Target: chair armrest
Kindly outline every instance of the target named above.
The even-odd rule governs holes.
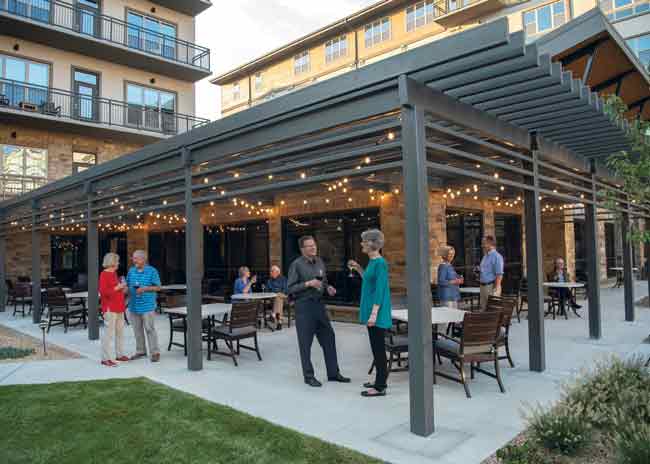
[[[447,336],[446,334],[438,333],[438,337],[441,338],[443,338],[459,344],[460,344],[460,340],[457,339],[452,337]]]

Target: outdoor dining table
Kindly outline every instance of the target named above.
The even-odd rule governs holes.
[[[623,280],[624,272],[624,268],[622,267],[613,267],[609,269],[616,272],[616,281],[613,287],[614,288],[619,288],[623,285],[624,279]],[[633,267],[632,270],[634,272],[638,272],[638,267]]]
[[[459,287],[460,294],[464,294],[469,295],[470,305],[470,309],[474,310],[478,308],[480,300],[480,287]]]
[[[249,293],[240,293],[231,295],[231,300],[246,301],[255,301],[258,305],[258,316],[261,312],[264,326],[268,328],[272,331],[274,331],[273,327],[269,325],[267,320],[264,316],[264,305],[266,301],[275,299],[278,295],[277,293],[269,292],[253,292]]]
[[[160,290],[163,291],[186,291],[188,287],[184,284],[170,284],[168,285],[164,285],[160,286]]]
[[[463,321],[466,311],[447,307],[434,307],[431,309],[432,325],[436,326],[440,324],[458,323]],[[408,309],[393,309],[392,314],[392,319],[404,322],[408,322]]]
[[[232,308],[232,304],[220,303],[210,303],[201,305],[201,318],[208,321],[210,333],[208,338],[211,338],[211,331],[217,320],[223,320],[225,316],[229,315]],[[186,319],[188,314],[187,306],[181,307],[165,308],[164,312],[170,316],[170,325],[173,316],[181,317]],[[170,330],[170,348],[172,344],[173,331]],[[211,353],[210,348],[208,345],[208,359],[210,359],[210,355]],[[173,343],[173,344],[177,345],[179,344]]]
[[[578,282],[546,282],[542,285],[548,288],[563,289],[567,289],[572,291],[578,288],[584,288],[585,284]],[[559,298],[560,306],[560,314],[566,316],[566,298],[563,296]],[[577,317],[581,317],[577,312],[576,308],[572,308],[573,312]]]

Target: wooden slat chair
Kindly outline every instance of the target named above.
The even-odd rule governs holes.
[[[170,335],[168,347],[168,351],[170,351],[172,346],[183,347],[185,355],[187,355],[187,326],[186,317],[175,314],[167,313],[170,325]],[[159,303],[161,308],[165,308],[182,307],[186,306],[186,295],[181,294],[179,295],[165,295],[164,299],[161,299]],[[174,333],[181,333],[183,337],[183,343],[175,342],[173,340]]]
[[[523,312],[528,312],[528,285],[526,279],[522,279],[519,284],[517,291],[518,304],[516,314],[518,322],[521,322],[520,315]],[[554,319],[557,309],[556,302],[551,296],[545,295],[543,301],[547,306],[547,313],[552,313]],[[526,306],[524,309],[524,303]]]
[[[32,287],[30,283],[18,282],[14,289],[14,307],[13,316],[17,316],[15,315],[20,312],[23,317],[26,315],[25,308],[28,307],[28,314],[31,314],[32,308]],[[17,309],[20,303],[21,308]]]
[[[208,359],[211,360],[211,353],[222,354],[231,357],[235,365],[238,366],[237,357],[240,353],[240,348],[251,350],[256,352],[259,361],[263,361],[259,349],[257,333],[257,304],[254,302],[234,302],[228,319],[222,325],[210,328],[208,335]],[[223,340],[228,348],[230,352],[217,351],[217,340]],[[240,343],[242,340],[250,338],[254,339],[254,347],[247,346]],[[236,341],[236,349],[233,345]]]
[[[496,312],[466,313],[463,322],[463,335],[459,342],[440,334],[438,339],[434,341],[434,353],[441,357],[449,359],[459,372],[459,378],[444,373],[436,372],[434,363],[434,384],[437,375],[461,383],[464,387],[467,398],[472,398],[464,368],[464,364],[470,364],[471,379],[476,371],[496,379],[502,393],[506,393],[501,379],[499,366],[498,353],[495,346],[501,321],[501,312]],[[495,373],[488,372],[478,365],[487,362],[494,362]]]
[[[408,333],[397,333],[394,328],[386,331],[385,338],[385,348],[388,355],[387,362],[388,360],[387,373],[393,372],[408,371],[408,357],[402,359],[402,354],[408,353]],[[375,367],[374,359],[367,374],[371,375]],[[393,368],[393,363],[396,362],[398,367]],[[402,362],[406,362],[406,366],[402,366]]]
[[[68,327],[71,327],[70,319],[78,319],[76,325],[83,324],[85,329],[87,327],[86,316],[86,310],[83,304],[74,304],[69,302],[64,292],[61,288],[47,288],[48,314],[48,323],[47,332],[49,333],[51,327],[59,325],[64,325],[64,333],[67,333]]]
[[[14,306],[16,305],[15,294],[15,287],[14,283],[9,279],[5,280],[7,292],[6,301],[6,306],[12,305]]]
[[[493,296],[489,296],[487,306],[487,311],[500,311],[502,315],[499,333],[496,343],[497,352],[501,347],[505,347],[505,355],[499,356],[499,360],[507,359],[511,367],[516,367],[511,356],[509,344],[509,333],[512,319],[517,307],[517,298],[514,296],[505,296],[499,297]]]

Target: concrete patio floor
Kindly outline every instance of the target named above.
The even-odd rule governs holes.
[[[650,345],[642,343],[650,331],[650,309],[637,308],[637,322],[624,322],[623,289],[602,288],[601,293],[603,313],[603,339],[589,340],[586,319],[546,320],[547,370],[541,374],[528,371],[527,321],[514,321],[511,336],[512,352],[517,367],[501,369],[507,393],[501,394],[494,380],[479,374],[471,385],[473,399],[466,399],[461,385],[439,378],[434,390],[436,433],[426,439],[409,434],[408,372],[392,373],[389,379],[389,394],[386,398],[368,399],[360,397],[361,384],[368,379],[367,372],[371,359],[365,328],[353,324],[335,323],[341,373],[352,377],[352,384],[324,383],[323,388],[316,389],[303,385],[294,327],[277,332],[262,331],[260,340],[263,362],[257,361],[254,353],[243,351],[238,368],[226,357],[214,356],[212,361],[204,360],[204,370],[197,372],[188,371],[182,348],[173,347],[171,353],[166,351],[169,327],[166,316],[158,316],[157,324],[163,353],[161,363],[153,364],[147,360],[124,363],[117,368],[105,368],[99,365],[100,346],[98,341],[89,341],[83,328],[73,328],[65,335],[61,327],[55,327],[47,337],[48,341],[79,353],[86,358],[64,361],[0,364],[0,385],[144,376],[172,387],[325,440],[348,447],[392,463],[474,464],[480,462],[520,432],[525,425],[520,413],[523,405],[556,400],[559,396],[561,384],[598,359],[613,354],[625,357],[637,354],[650,355]],[[27,317],[13,317],[9,309],[0,315],[0,324],[40,338],[40,329]],[[321,348],[314,342],[313,359],[318,377],[323,381],[325,376]],[[636,299],[647,295],[647,282],[636,282]],[[126,327],[126,350],[133,353],[134,341],[131,329]],[[450,371],[450,365],[446,362],[440,369]]]

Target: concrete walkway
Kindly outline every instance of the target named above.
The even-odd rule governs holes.
[[[335,323],[341,371],[354,379],[350,385],[325,383],[322,389],[307,387],[302,382],[294,327],[273,333],[263,331],[260,339],[263,361],[258,362],[253,352],[242,352],[239,367],[235,367],[230,359],[220,356],[204,362],[204,370],[197,372],[188,372],[186,359],[179,347],[166,352],[169,326],[166,317],[158,316],[160,343],[165,347],[160,364],[153,364],[147,360],[125,363],[117,368],[105,368],[99,365],[100,347],[97,341],[88,341],[86,331],[72,328],[66,335],[60,326],[51,330],[48,341],[84,355],[85,359],[6,364],[0,364],[0,385],[146,376],[150,379],[316,437],[395,463],[471,464],[480,462],[525,428],[520,413],[521,405],[556,400],[559,395],[561,384],[598,359],[613,354],[625,357],[635,354],[650,355],[650,345],[642,343],[650,332],[650,310],[637,308],[637,322],[624,322],[623,290],[603,288],[601,293],[603,312],[603,339],[596,341],[588,339],[587,321],[574,316],[569,319],[546,320],[547,370],[541,374],[528,371],[527,322],[514,322],[511,340],[516,368],[502,370],[507,393],[501,394],[494,380],[479,374],[471,385],[473,399],[466,399],[461,385],[440,378],[434,390],[436,433],[427,439],[409,434],[408,372],[392,373],[389,379],[389,396],[377,399],[366,399],[359,396],[371,359],[365,328],[352,324]],[[13,318],[10,312],[0,313],[0,324],[40,337],[40,330],[27,318]],[[322,381],[325,376],[322,355],[318,344],[314,342],[313,357],[318,376]],[[647,294],[647,283],[636,283],[637,299]],[[131,330],[126,328],[128,353],[133,352],[134,342]],[[439,369],[451,370],[447,363]]]

